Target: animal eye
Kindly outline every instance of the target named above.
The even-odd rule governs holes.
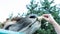
[[[30,18],[36,18],[36,16],[30,16]]]

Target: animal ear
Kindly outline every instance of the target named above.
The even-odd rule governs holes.
[[[21,20],[22,17],[15,17],[10,20],[12,21],[17,21]]]
[[[15,21],[20,21],[22,19],[20,18]]]
[[[10,18],[5,19],[8,21],[9,19]]]

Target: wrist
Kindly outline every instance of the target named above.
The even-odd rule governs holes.
[[[53,19],[52,19],[49,21],[52,25],[56,23],[57,22]]]
[[[52,24],[53,26],[57,25],[57,22],[54,20]]]

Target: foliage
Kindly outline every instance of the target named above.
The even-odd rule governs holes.
[[[60,24],[60,23],[59,19],[60,21],[59,13],[60,11],[58,7],[57,9],[56,5],[52,6],[52,5],[54,2],[54,0],[50,1],[51,0],[42,0],[44,1],[40,0],[40,2],[35,3],[35,0],[31,0],[30,4],[28,5],[27,6],[28,11],[27,15],[30,14],[36,14],[40,16],[40,15],[45,14],[51,14],[58,23]],[[42,24],[41,28],[34,33],[35,34],[56,34],[56,33],[53,26],[51,24],[44,20],[42,20]]]

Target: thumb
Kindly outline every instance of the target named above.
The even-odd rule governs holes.
[[[41,20],[42,18],[42,16],[40,16],[39,15],[38,20]]]

